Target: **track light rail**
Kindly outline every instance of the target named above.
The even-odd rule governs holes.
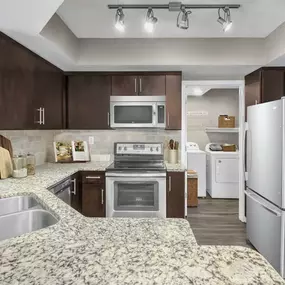
[[[164,9],[171,10],[171,4],[178,4],[179,8],[181,6],[186,9],[222,9],[226,7],[230,9],[238,9],[242,6],[238,4],[212,4],[214,5],[209,4],[203,5],[195,4],[191,5],[185,4],[178,2],[171,2],[168,4],[142,4],[134,5],[136,4],[118,5],[108,5],[109,10],[110,9],[116,9],[120,8],[125,9],[147,9],[151,7],[153,9]]]

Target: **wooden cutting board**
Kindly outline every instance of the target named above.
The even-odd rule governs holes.
[[[2,147],[8,150],[10,154],[11,158],[13,158],[13,151],[11,141],[5,137],[1,135],[0,136],[0,147]]]
[[[12,160],[10,155],[9,151],[2,147],[0,147],[0,178],[3,179],[7,178],[11,176],[12,176],[13,168]]]

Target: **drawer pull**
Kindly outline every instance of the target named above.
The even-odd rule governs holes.
[[[86,179],[101,179],[101,176],[86,176]]]
[[[104,191],[105,190],[101,189],[101,203],[103,206],[104,202]]]

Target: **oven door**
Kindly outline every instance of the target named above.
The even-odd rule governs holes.
[[[106,182],[107,189],[106,196],[106,212],[108,217],[157,217],[166,218],[166,177],[144,177],[140,178],[138,173],[136,178],[132,177],[107,177]]]
[[[112,128],[138,128],[136,127],[145,128],[152,128],[156,126],[155,117],[155,103],[151,102],[111,102],[110,107],[111,117],[110,115],[111,125]]]

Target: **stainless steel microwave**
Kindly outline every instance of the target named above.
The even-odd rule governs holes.
[[[111,128],[165,128],[166,126],[165,96],[111,96],[110,107],[110,122]]]

